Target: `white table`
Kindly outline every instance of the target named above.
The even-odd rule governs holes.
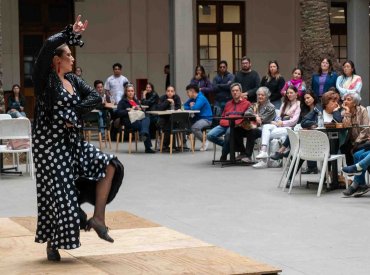
[[[152,114],[161,116],[162,115],[170,115],[174,113],[186,113],[193,114],[201,112],[198,110],[165,110],[163,111],[146,111],[147,114]]]

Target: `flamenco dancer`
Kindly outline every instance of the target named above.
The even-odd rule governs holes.
[[[121,185],[123,178],[124,170],[123,166],[114,155],[106,154],[100,151],[92,145],[83,140],[81,132],[81,115],[90,111],[103,104],[101,98],[96,91],[72,72],[74,60],[69,46],[78,45],[82,47],[81,33],[86,30],[88,22],[81,23],[79,14],[74,24],[69,26],[63,31],[48,38],[41,49],[36,60],[33,73],[33,79],[35,88],[36,102],[33,130],[33,152],[36,171],[38,218],[35,241],[41,243],[47,242],[47,259],[51,261],[60,261],[60,255],[58,249],[74,249],[80,247],[80,229],[89,230],[93,228],[99,237],[109,242],[115,241],[108,235],[108,229],[105,223],[105,210],[106,204],[113,200]],[[87,214],[79,207],[84,201],[95,205],[93,217],[87,220]]]

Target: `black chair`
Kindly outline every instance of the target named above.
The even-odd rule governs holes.
[[[161,133],[161,137],[160,152],[162,153],[164,137],[165,133],[169,133],[170,137],[170,154],[172,154],[173,142],[174,135],[177,140],[179,145],[181,145],[181,149],[183,153],[184,149],[183,134],[185,134],[189,135],[189,136],[191,147],[192,152],[194,153],[194,141],[193,143],[194,138],[191,129],[191,124],[190,120],[189,113],[183,112],[175,112],[170,115],[170,128],[168,129],[162,129]]]
[[[91,132],[97,132],[98,136],[99,144],[99,148],[102,149],[102,145],[103,141],[102,137],[101,130],[104,130],[105,138],[105,149],[107,146],[107,140],[109,143],[109,148],[111,149],[110,123],[110,121],[111,121],[109,112],[103,110],[104,127],[99,127],[99,111],[97,110],[93,110],[93,111],[89,113],[82,116],[83,124],[82,130],[85,138],[89,143],[91,140]]]

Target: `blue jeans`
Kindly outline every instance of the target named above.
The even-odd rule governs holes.
[[[149,117],[145,117],[144,119],[137,121],[136,121],[133,123],[131,123],[131,128],[134,130],[138,130],[141,136],[143,136],[143,135],[147,137],[145,141],[144,140],[145,149],[150,149],[152,146],[150,134],[149,130],[150,124],[150,119]]]
[[[220,146],[222,146],[222,155],[226,155],[229,153],[230,149],[230,128],[228,127],[224,127],[219,125],[214,128],[209,132],[208,131],[207,138],[208,140]],[[224,135],[225,135],[224,139],[220,138]]]
[[[104,118],[105,112],[101,110],[99,110],[99,118],[98,122],[99,126],[99,129],[102,135],[104,136],[105,132],[105,116]]]
[[[358,175],[354,177],[354,181],[360,185],[365,185],[366,183],[365,178],[365,174],[367,169],[370,165],[370,151],[366,151],[363,149],[358,151],[354,154],[354,162],[355,164],[359,164],[363,170],[361,175]]]

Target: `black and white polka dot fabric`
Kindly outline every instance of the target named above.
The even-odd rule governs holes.
[[[106,167],[115,156],[103,153],[92,145],[82,140],[80,136],[80,123],[74,107],[82,101],[78,93],[70,94],[60,84],[54,103],[51,119],[42,108],[38,109],[38,118],[33,130],[34,158],[36,171],[38,214],[38,221],[35,241],[42,243],[50,240],[52,248],[73,249],[80,246],[79,233],[80,228],[78,194],[74,181],[81,176],[97,181],[105,176]],[[67,127],[65,122],[71,123],[75,127]]]

